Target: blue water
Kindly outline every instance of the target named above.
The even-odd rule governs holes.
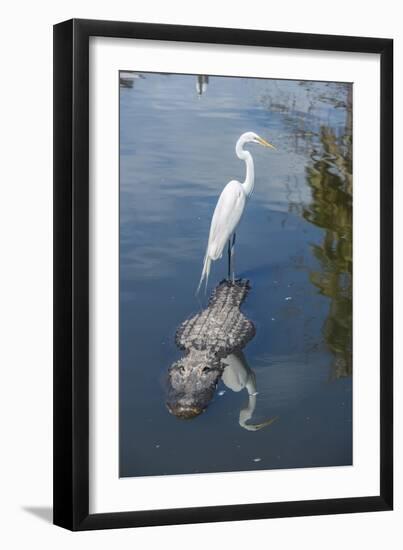
[[[126,74],[120,88],[120,476],[133,476],[347,465],[352,463],[351,294],[351,87],[344,84],[215,77],[211,75],[202,94],[195,75]],[[244,163],[235,157],[234,146],[241,133],[253,130],[276,146],[276,152],[253,144],[250,148],[255,161],[255,189],[237,232],[236,257],[237,276],[249,278],[252,288],[242,311],[256,324],[256,336],[244,350],[243,373],[255,378],[256,396],[250,423],[255,424],[276,416],[274,423],[256,431],[249,431],[239,422],[241,408],[252,406],[246,390],[233,391],[221,381],[206,413],[187,422],[170,415],[165,405],[167,368],[182,355],[173,342],[177,326],[207,303],[208,296],[195,297],[212,213],[221,190],[230,179],[244,179]],[[209,284],[210,291],[227,274],[226,258],[214,264]]]

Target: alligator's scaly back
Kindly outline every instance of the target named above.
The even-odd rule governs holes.
[[[208,350],[219,357],[224,357],[233,351],[242,349],[255,334],[254,324],[244,316],[240,310],[241,305],[250,290],[249,282],[244,280],[237,280],[233,282],[224,279],[214,290],[208,303],[208,307],[181,325],[176,334],[176,343],[181,349],[188,350],[192,348],[199,350]]]

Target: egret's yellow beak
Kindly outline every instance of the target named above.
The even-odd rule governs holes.
[[[276,149],[275,147],[264,139],[259,137],[258,140],[261,145],[269,148]]]

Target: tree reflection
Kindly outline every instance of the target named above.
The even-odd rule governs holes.
[[[318,262],[319,269],[310,271],[310,280],[318,288],[321,293],[330,299],[329,313],[323,327],[323,333],[327,345],[334,355],[332,374],[336,378],[352,375],[352,369],[352,152],[351,85],[347,97],[345,133],[338,139],[333,129],[322,125],[320,134],[321,152],[311,154],[312,163],[307,169],[307,181],[311,189],[312,195],[311,203],[303,210],[303,217],[309,222],[324,229],[324,235],[321,243],[313,245],[313,253]]]

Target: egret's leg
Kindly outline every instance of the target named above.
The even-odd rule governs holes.
[[[231,239],[229,239],[228,244],[228,281],[232,280],[231,279]]]
[[[231,254],[231,258],[232,276],[232,281],[234,284],[235,280],[235,262],[234,258],[235,250],[235,244],[236,234],[235,231],[232,237]]]

